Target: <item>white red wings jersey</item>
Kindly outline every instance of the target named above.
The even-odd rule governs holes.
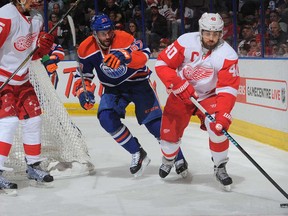
[[[199,32],[182,34],[178,39],[159,54],[155,67],[157,74],[167,88],[170,88],[175,79],[187,79],[197,92],[200,101],[213,95],[225,94],[228,98],[233,100],[230,108],[232,109],[236,98],[239,85],[238,56],[231,46],[227,43],[225,41],[213,50],[205,54],[202,46]]]
[[[28,18],[21,14],[13,4],[9,3],[0,8],[0,82],[6,81],[11,75],[35,48],[39,33],[42,28],[43,24],[43,19],[40,13],[33,9],[30,13],[30,17]],[[9,83],[11,85],[20,85],[26,82],[29,78],[28,73],[28,69],[30,65],[30,59],[17,73]]]

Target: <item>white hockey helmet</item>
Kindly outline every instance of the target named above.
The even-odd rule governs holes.
[[[205,12],[201,17],[199,20],[199,28],[200,34],[202,34],[202,30],[213,31],[223,31],[224,23],[221,17],[218,13],[209,13]]]

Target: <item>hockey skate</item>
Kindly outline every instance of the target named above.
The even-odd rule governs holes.
[[[169,175],[170,172],[174,164],[174,160],[170,160],[166,159],[163,155],[162,159],[162,163],[159,169],[159,176],[162,178],[164,178]]]
[[[18,187],[16,183],[13,183],[9,181],[3,176],[2,175],[3,171],[1,169],[0,172],[0,194],[4,194],[12,196],[16,196],[17,195],[17,191]]]
[[[50,174],[42,170],[41,166],[40,168],[40,163],[42,162],[36,162],[36,163],[29,165],[27,163],[27,169],[26,171],[28,179],[34,180],[38,183],[34,186],[48,186],[46,187],[52,186],[52,183],[54,179]]]
[[[233,183],[232,179],[227,173],[226,169],[226,165],[228,161],[228,158],[219,162],[219,165],[216,166],[215,164],[214,169],[214,174],[216,178],[216,180],[220,182],[221,185],[225,191],[231,191],[231,184]]]
[[[137,153],[132,154],[132,159],[130,167],[130,172],[135,176],[133,177],[138,177],[142,175],[146,167],[147,167],[151,160],[147,156],[147,154],[144,149],[140,147],[140,151],[136,152]]]
[[[181,177],[186,178],[188,174],[188,165],[187,161],[183,158],[183,159],[176,161],[175,160],[174,166],[175,164],[175,169],[177,174],[183,176]]]
[[[159,169],[159,176],[162,178],[164,178],[169,175],[173,166],[174,165],[175,165],[175,169],[177,174],[182,176],[182,178],[186,178],[188,174],[188,165],[187,161],[183,158],[183,159],[177,161],[173,160],[168,160],[164,157],[162,157],[162,163]]]

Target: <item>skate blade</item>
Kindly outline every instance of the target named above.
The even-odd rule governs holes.
[[[221,185],[222,189],[227,192],[231,192],[231,185]]]
[[[142,165],[138,172],[137,171],[134,175],[135,178],[142,176],[143,172],[144,174],[145,169],[149,164],[151,161],[151,159],[146,156],[143,160],[142,163]]]
[[[189,172],[188,173],[188,169],[185,170],[178,175],[181,175],[182,178],[186,178],[187,177]]]
[[[30,180],[29,184],[31,184],[29,185],[33,187],[44,188],[50,188],[54,187],[54,183],[52,182],[42,182],[34,180]]]
[[[17,189],[1,189],[0,191],[0,195],[11,196],[17,196],[18,194]]]
[[[288,208],[288,203],[281,203],[280,206],[282,208]]]

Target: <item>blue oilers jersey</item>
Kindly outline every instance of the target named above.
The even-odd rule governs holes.
[[[131,35],[124,31],[114,30],[115,35],[113,41],[109,50],[107,51],[102,50],[98,45],[94,36],[90,36],[81,43],[78,50],[79,61],[80,65],[84,78],[92,81],[95,75],[94,72],[96,72],[98,78],[101,83],[105,86],[113,87],[121,84],[125,85],[125,82],[132,82],[145,80],[149,78],[152,71],[145,65],[148,60],[150,56],[150,52],[149,48],[144,48],[142,41],[137,40]],[[128,65],[124,64],[115,69],[109,67],[105,64],[103,62],[104,57],[112,51],[115,50],[119,50],[122,49],[128,50],[132,57],[132,61]],[[75,76],[76,78],[80,77],[78,71]]]

